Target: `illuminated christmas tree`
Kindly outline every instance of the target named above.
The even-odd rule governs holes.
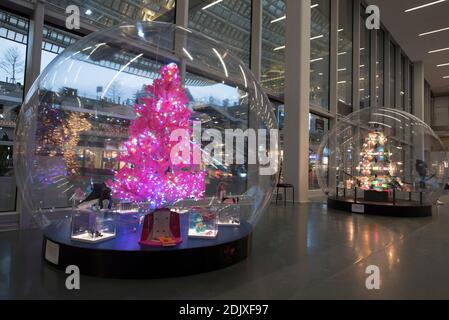
[[[140,99],[139,103],[134,108],[138,117],[131,122],[129,132],[130,136],[128,141],[124,144],[119,160],[124,166],[116,172],[114,181],[109,181],[108,185],[111,189],[114,197],[124,201],[147,202],[154,208],[161,208],[183,199],[198,199],[203,197],[205,192],[205,172],[201,170],[200,166],[192,164],[192,153],[188,152],[190,159],[179,164],[179,158],[174,165],[171,155],[174,146],[187,151],[192,150],[192,127],[190,119],[192,112],[187,106],[188,100],[181,79],[177,65],[173,63],[162,67],[159,78],[146,88],[146,97]],[[172,132],[181,129],[188,133],[189,141],[171,142],[170,137]]]
[[[390,190],[394,179],[395,168],[390,159],[391,155],[390,151],[386,149],[388,140],[383,133],[375,131],[377,132],[370,132],[364,142],[361,153],[362,159],[358,168],[359,175],[357,178],[359,182],[359,187],[364,190],[370,190],[382,192],[385,191]]]

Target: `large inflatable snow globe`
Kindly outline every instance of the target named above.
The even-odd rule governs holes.
[[[58,246],[137,252],[154,253],[180,254],[200,248],[219,248],[217,255],[201,265],[193,262],[181,274],[209,269],[238,261],[247,254],[252,229],[269,203],[276,182],[278,161],[276,121],[269,101],[251,71],[237,58],[219,43],[193,31],[167,23],[144,22],[122,25],[89,35],[68,48],[46,68],[27,95],[19,117],[15,153],[15,165],[19,187],[26,208],[44,230],[50,252],[46,260],[60,266],[73,262],[63,253],[52,255]],[[170,264],[151,265],[142,275],[174,275],[177,265],[171,260]],[[111,266],[105,266],[101,275],[124,276]],[[90,265],[88,260],[85,271],[102,269]],[[247,239],[243,245],[239,239]]]
[[[358,213],[398,216],[428,216],[432,214],[432,209],[444,190],[448,175],[448,154],[444,145],[428,125],[416,117],[404,111],[386,108],[365,108],[343,119],[325,137],[319,149],[319,183],[328,197],[328,205],[333,208]]]

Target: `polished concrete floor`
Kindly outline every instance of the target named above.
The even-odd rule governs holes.
[[[317,203],[285,207],[273,205],[258,225],[255,232],[253,254],[247,261],[221,271],[184,278],[157,280],[111,280],[81,276],[81,290],[74,292],[65,289],[65,274],[55,270],[41,261],[41,235],[39,230],[0,233],[0,299],[18,298],[23,299],[45,298],[56,299],[96,299],[101,298],[136,299],[449,299],[449,205],[440,207],[431,218],[404,219],[354,215],[328,210],[323,203]],[[366,277],[365,270],[368,265],[377,265],[381,272],[381,290],[369,291],[365,286]]]

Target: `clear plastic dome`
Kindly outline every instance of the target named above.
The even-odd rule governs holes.
[[[448,154],[444,145],[438,137],[428,125],[416,117],[406,112],[394,109],[384,108],[365,108],[339,121],[335,128],[326,135],[319,149],[319,160],[318,175],[321,188],[330,198],[351,199],[357,198],[375,202],[417,203],[433,205],[442,194],[448,177]]]
[[[192,220],[203,218],[207,212],[214,211],[224,216],[217,219],[203,219],[204,224],[192,223],[198,232],[206,231],[204,225],[211,221],[211,236],[216,228],[214,224],[238,224],[241,220],[254,225],[270,201],[277,177],[277,137],[270,134],[270,129],[276,129],[277,124],[268,99],[252,73],[241,61],[219,43],[193,31],[166,23],[143,22],[115,27],[89,35],[67,49],[48,66],[34,84],[26,98],[19,117],[15,153],[15,165],[18,182],[26,207],[34,216],[40,226],[62,225],[74,215],[90,211],[100,213],[111,212],[115,215],[143,215],[163,207],[182,214],[195,209]],[[143,219],[131,219],[131,229],[137,230]],[[178,130],[187,132],[187,142],[181,134],[172,139],[172,134]],[[105,226],[102,232],[113,235],[115,227]],[[246,133],[250,138],[231,138]],[[104,219],[100,222],[106,225],[112,219]]]

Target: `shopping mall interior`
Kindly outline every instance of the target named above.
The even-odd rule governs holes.
[[[449,299],[449,50],[449,0],[412,0],[0,0],[0,299],[216,299],[220,300],[277,299]],[[66,282],[72,266],[80,273],[81,289],[71,291]],[[176,156],[188,151],[187,161],[174,163],[172,150],[178,146]],[[187,142],[180,136],[169,140],[177,129],[188,133]],[[230,130],[239,136],[228,140]]]

